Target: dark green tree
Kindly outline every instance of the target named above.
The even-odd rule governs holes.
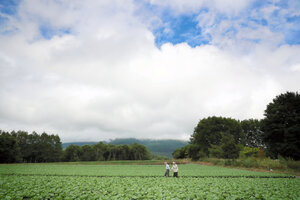
[[[11,134],[15,137],[17,142],[20,149],[21,156],[22,162],[30,162],[30,158],[31,152],[30,148],[29,137],[28,132],[22,131],[16,131],[18,132],[12,131]]]
[[[192,159],[192,160],[196,160],[200,159],[201,155],[200,151],[201,152],[203,152],[199,145],[195,144],[189,144],[188,146],[187,144],[187,149],[188,157]]]
[[[114,145],[110,146],[109,151],[110,149],[110,160],[118,160],[119,149],[117,145]]]
[[[59,136],[57,135],[53,135],[49,136],[51,137],[52,144],[51,145],[53,150],[52,151],[52,160],[50,161],[61,161],[63,156],[63,155],[62,143]]]
[[[105,144],[101,142],[98,143],[92,146],[95,156],[95,160],[100,161],[106,160],[105,159],[104,155],[105,153],[106,151],[107,153],[107,144]]]
[[[222,138],[222,143],[221,148],[223,152],[223,153],[222,157],[226,159],[235,159],[239,157],[240,148],[239,147],[236,143],[232,135],[228,134],[224,134]]]
[[[9,163],[20,162],[21,160],[21,156],[19,147],[16,140],[12,135],[7,132],[2,132],[0,129],[0,163]]]
[[[128,145],[120,145],[118,146],[119,148],[119,152],[118,159],[121,160],[129,160],[130,158],[130,149]]]
[[[267,148],[267,152],[271,157],[276,158],[280,155],[284,157],[288,157],[292,158],[296,160],[300,160],[300,95],[296,92],[287,92],[274,98],[272,102],[268,104],[264,114],[265,116],[263,123],[263,129],[264,135],[263,139],[266,144]]]
[[[265,146],[263,142],[262,122],[261,120],[253,119],[247,119],[249,120],[245,120],[241,121],[241,126],[245,137],[243,143],[245,146],[252,147],[263,147]]]
[[[176,159],[180,159],[187,158],[188,156],[188,145],[187,145],[185,146],[184,146],[181,148],[175,150],[172,154],[173,158]]]
[[[68,162],[72,161],[70,162],[75,161],[80,161],[81,156],[82,152],[80,146],[76,145],[71,145],[67,147],[64,152],[63,160]]]
[[[241,143],[244,141],[244,137],[242,129],[240,122],[234,119],[221,117],[217,117],[213,116],[214,117],[210,117],[202,119],[195,128],[193,133],[190,139],[190,143],[198,146],[200,151],[204,152],[208,157],[209,153],[209,148],[211,148],[211,145],[221,145],[222,135],[224,133],[232,135],[236,144]]]
[[[58,135],[50,135],[46,133],[45,132],[40,135],[35,132],[31,133],[33,134],[28,134],[27,132],[23,131],[19,131],[17,132],[13,131],[12,130],[11,135],[15,137],[17,142],[20,149],[22,160],[24,162],[51,162],[60,161],[62,157],[62,144]]]
[[[35,132],[31,132],[33,133],[28,135],[27,146],[27,151],[29,151],[29,157],[26,158],[27,162],[35,163],[38,162],[38,158],[40,157],[41,152],[39,142],[40,136]]]
[[[209,156],[215,158],[223,158],[223,150],[221,145],[211,145],[211,148],[209,150]]]
[[[94,149],[93,150],[92,146],[88,145],[85,145],[81,147],[81,151],[80,160],[83,161],[95,161],[96,159],[96,157]]]
[[[130,152],[130,159],[133,160],[149,160],[150,158],[150,153],[148,149],[143,145],[135,143],[130,145],[129,144]]]
[[[212,145],[212,148],[209,149],[210,155],[211,157],[229,159],[235,159],[239,157],[240,147],[235,141],[232,135],[228,134],[224,133],[226,134],[222,134],[221,145]]]

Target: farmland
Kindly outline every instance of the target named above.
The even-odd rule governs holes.
[[[300,199],[300,180],[293,177],[280,174],[257,172],[217,167],[213,167],[191,164],[179,165],[179,172],[180,178],[177,179],[172,177],[168,178],[163,177],[164,169],[164,165],[89,165],[35,164],[16,164],[12,165],[0,165],[0,199]]]

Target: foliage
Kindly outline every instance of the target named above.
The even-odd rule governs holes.
[[[261,120],[253,119],[247,119],[249,120],[245,120],[241,121],[241,126],[243,131],[243,135],[245,136],[243,143],[245,146],[250,147],[263,147],[265,146],[263,142],[263,133],[261,129],[262,123],[262,121]]]
[[[287,167],[291,169],[293,169],[297,171],[300,171],[300,161],[295,161],[289,158],[288,158],[286,162]]]
[[[273,101],[267,105],[265,112],[265,117],[263,121],[264,140],[266,144],[268,152],[271,157],[276,158],[280,155],[284,157],[290,157],[296,160],[300,160],[300,136],[299,132],[300,128],[300,94],[291,92],[287,92],[280,95],[273,99]]]
[[[222,143],[221,148],[223,152],[223,156],[222,157],[226,159],[234,159],[238,158],[240,149],[238,145],[235,142],[233,136],[228,134],[224,134],[221,141]]]
[[[239,154],[239,158],[255,157],[258,157],[258,154],[260,149],[257,147],[252,148],[247,146],[246,146],[244,147],[243,147]]]
[[[173,157],[173,158],[178,159],[180,159],[187,158],[188,154],[188,146],[185,146],[179,149],[177,149],[172,153]]]
[[[166,140],[159,140],[145,139],[125,138],[118,138],[109,142],[109,144],[120,145],[126,145],[137,143],[137,144],[141,144],[147,147],[152,154],[168,157],[172,157],[172,153],[175,150],[184,146],[187,144],[187,141],[177,140],[170,140],[172,139]]]
[[[119,145],[105,144],[101,142],[91,145],[85,145],[81,146],[75,145],[69,145],[63,152],[62,148],[62,144],[58,135],[48,135],[47,133],[43,133],[40,135],[35,132],[29,135],[26,131],[21,131],[8,133],[0,130],[0,163],[27,162],[35,163],[38,162],[50,162],[65,161],[69,162],[80,161],[91,161],[114,160],[147,160],[151,158],[149,150],[143,145],[135,143],[128,145]]]
[[[294,174],[299,175],[300,171],[300,161],[295,161],[289,158],[290,159],[284,159],[276,160],[268,158],[262,158],[264,159],[252,157],[245,157],[247,158],[230,159],[210,158],[201,159],[201,161],[208,163],[212,163],[213,165],[222,166],[230,166],[239,167],[252,168],[266,170],[273,170],[280,171],[284,173],[290,173]]]
[[[119,138],[106,142],[101,142],[105,144],[120,145],[128,145],[136,143],[141,144],[147,147],[151,153],[155,155],[160,156],[171,158],[172,157],[172,153],[177,149],[182,147],[188,144],[188,142],[187,141],[177,140],[170,140],[172,139],[166,140],[162,140],[146,139],[126,138]],[[64,143],[62,144],[64,149],[70,145],[72,144],[80,146],[86,145],[87,144],[92,146],[93,145],[98,143],[96,142],[74,142],[72,143]]]
[[[70,162],[76,161],[80,161],[81,156],[82,152],[80,147],[76,145],[71,145],[69,146],[65,149],[64,154],[63,160],[66,161],[72,161]]]
[[[238,158],[240,149],[239,145],[236,144],[233,137],[231,135],[227,134],[222,134],[222,136],[221,145],[211,145],[213,146],[209,149],[210,155],[211,157],[220,158],[230,159],[234,159]]]
[[[1,162],[49,162],[60,161],[62,154],[62,149],[60,139],[58,135],[48,135],[47,133],[43,133],[40,135],[35,132],[28,134],[27,132],[21,131],[8,133],[0,131],[1,137],[0,142],[1,140],[1,148],[4,154],[6,158],[5,160],[1,160]]]
[[[196,160],[198,160],[200,158],[199,153],[201,150],[199,146],[195,144],[191,144],[187,146],[187,149],[188,157],[195,161]]]
[[[101,142],[93,145],[87,145],[81,146],[75,145],[71,145],[66,148],[64,152],[64,161],[86,161],[117,160],[146,160],[150,159],[150,153],[148,149],[143,145],[134,143],[130,145],[119,145],[105,144]]]
[[[212,146],[209,150],[210,153],[209,156],[215,158],[222,158],[223,156],[223,151],[221,147],[221,145],[212,145]]]
[[[234,139],[235,144],[241,143],[244,139],[244,137],[240,123],[237,120],[229,118],[218,117],[212,116],[214,117],[210,117],[202,119],[195,128],[193,133],[190,139],[190,143],[199,146],[199,150],[200,149],[208,155],[209,155],[209,148],[211,148],[211,145],[221,145],[222,141],[222,135],[225,134],[231,135]]]
[[[16,138],[15,138],[11,135],[9,133],[0,131],[0,163],[7,163],[18,162],[21,160],[20,149],[18,145],[17,144]]]
[[[82,177],[32,176],[1,176],[2,186],[0,190],[0,199],[84,199],[174,199],[284,199],[299,199],[300,193],[299,189],[300,183],[299,179],[263,179],[229,178],[225,179],[207,178],[200,179],[190,178],[181,179],[169,178],[145,178],[129,177],[125,178],[111,177],[100,178],[92,177]]]
[[[257,158],[262,159],[266,158],[266,154],[265,149],[259,149],[257,153]]]

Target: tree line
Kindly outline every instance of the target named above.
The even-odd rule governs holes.
[[[76,161],[87,161],[122,160],[145,160],[150,159],[150,151],[143,145],[139,144],[121,145],[103,144],[102,142],[92,145],[83,145],[85,146],[72,145],[68,146],[65,150],[63,150],[61,141],[58,135],[44,133],[40,134],[35,133],[29,134],[25,131],[18,131],[6,132],[0,130],[0,163],[16,163],[20,162],[31,163],[43,162]]]
[[[230,118],[220,117],[213,116],[201,119],[195,128],[193,134],[191,135],[189,144],[173,152],[173,158],[192,158],[194,161],[204,157],[212,157],[230,159],[234,159],[243,156],[249,156],[253,155],[258,156],[267,156],[275,159],[279,156],[296,160],[300,160],[300,97],[299,93],[287,92],[274,98],[272,102],[268,104],[264,114],[264,118],[260,120],[256,119],[238,120]]]
[[[62,144],[58,135],[48,134],[44,132],[41,135],[34,132],[32,134],[28,134],[28,132],[22,131],[18,131],[6,132],[0,130],[0,162],[3,163],[26,162],[28,163],[43,162],[53,162],[60,161],[62,157],[63,152],[62,148]]]
[[[121,145],[105,144],[101,142],[91,145],[82,145],[84,146],[72,145],[68,146],[64,151],[63,157],[63,161],[99,161],[120,160],[150,160],[150,153],[148,149],[143,145],[135,143],[128,145]]]

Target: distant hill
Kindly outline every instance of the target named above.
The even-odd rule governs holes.
[[[188,141],[176,140],[172,140],[168,139],[164,140],[144,139],[126,138],[125,138],[118,138],[120,139],[115,139],[108,142],[102,141],[104,143],[117,145],[124,144],[131,144],[136,143],[145,145],[148,148],[152,154],[164,156],[168,157],[172,157],[172,153],[177,149],[182,147],[188,144]],[[72,144],[82,146],[88,144],[88,145],[92,145],[97,143],[99,142],[73,142],[69,143],[63,143],[62,145],[64,149],[68,146]]]
[[[71,142],[67,143],[62,143],[62,145],[63,149],[64,149],[69,146],[72,145],[79,145],[77,146],[90,145],[96,144],[99,142]]]

